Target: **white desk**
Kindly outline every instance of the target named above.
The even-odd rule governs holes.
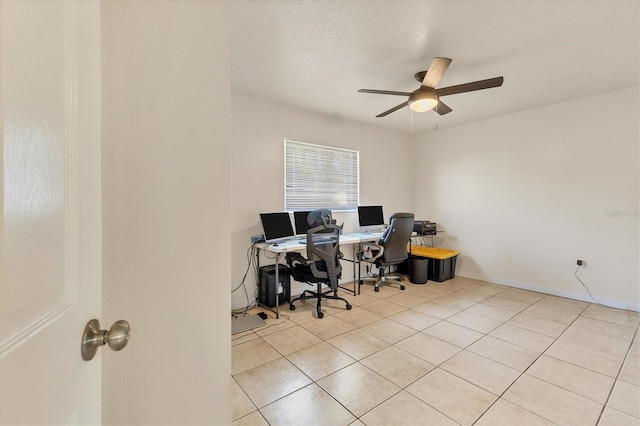
[[[277,289],[279,270],[278,266],[282,255],[290,252],[306,250],[306,237],[301,237],[275,243],[260,243],[256,245],[256,264],[259,271],[260,265],[260,251],[264,250],[275,254],[275,274],[276,292],[275,296],[276,310],[271,312],[274,312],[279,319],[279,297]],[[359,254],[362,247],[362,243],[376,241],[382,237],[384,231],[376,232],[361,232],[341,234],[339,240],[339,245],[352,245],[353,259],[344,259],[344,260],[353,262],[354,296],[356,295],[356,284],[359,292],[360,271],[359,267],[360,263]],[[356,264],[358,267],[358,278],[356,282]],[[351,291],[343,287],[342,288]]]
[[[374,232],[362,232],[348,233],[340,236],[341,238],[346,237],[344,238],[356,239],[360,242],[367,242],[376,241],[380,239],[383,235],[385,231],[378,231]]]
[[[361,259],[360,255],[362,251],[364,243],[373,242],[380,240],[384,233],[384,231],[377,231],[375,232],[360,232],[344,234],[349,237],[358,240],[357,243],[352,243],[354,264],[354,297],[357,287],[357,294],[360,294],[361,276],[361,271],[360,267]],[[357,281],[356,279],[356,263],[358,268],[358,272]]]

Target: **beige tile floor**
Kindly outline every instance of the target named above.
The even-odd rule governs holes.
[[[342,302],[332,301],[323,305],[324,319],[316,319],[315,306],[298,303],[295,312],[283,304],[281,319],[269,318],[266,326],[232,336],[233,425],[629,425],[640,425],[640,341],[638,335],[639,313],[457,277],[444,283],[430,282],[422,286],[407,282],[406,291],[384,285],[378,293],[365,283],[359,296],[344,295],[355,306],[348,312]]]

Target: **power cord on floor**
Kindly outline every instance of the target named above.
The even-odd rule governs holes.
[[[604,305],[597,300],[591,293],[589,289],[586,284],[582,281],[578,275],[580,268],[584,265],[580,264],[579,264],[574,274],[576,278],[582,285],[586,290],[589,295],[594,302],[599,305]]]
[[[247,267],[240,283],[230,292],[233,293],[241,288],[244,290],[246,301],[246,307],[238,310],[232,311],[232,316],[236,317],[241,314],[243,315],[247,315],[247,311],[257,306],[257,296],[251,303],[249,300],[249,296],[245,285],[245,281],[249,271],[253,265],[256,270],[255,259],[256,247],[256,243],[252,243],[248,249],[246,253],[247,259]]]

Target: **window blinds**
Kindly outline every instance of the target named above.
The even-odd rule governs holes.
[[[319,208],[327,208],[333,210],[353,210],[357,208],[359,188],[359,152],[355,151],[298,142],[285,139],[285,211],[311,210]]]

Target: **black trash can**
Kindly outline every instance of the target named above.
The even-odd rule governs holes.
[[[424,257],[411,256],[409,259],[410,272],[409,275],[410,281],[415,284],[423,284],[427,283],[428,279],[428,263],[429,259]]]

